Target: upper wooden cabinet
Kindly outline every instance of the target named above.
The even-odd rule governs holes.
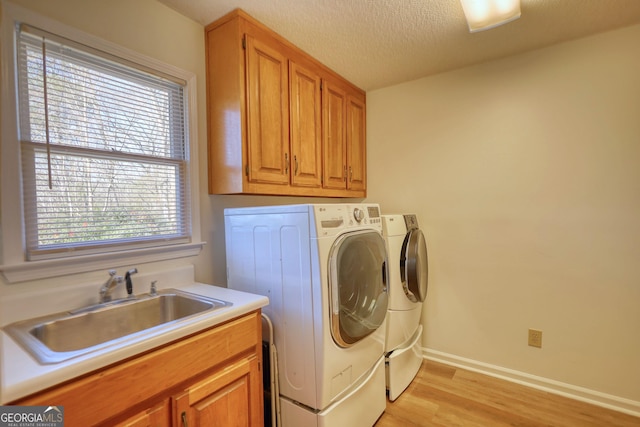
[[[366,191],[366,119],[365,100],[355,94],[350,94],[347,99],[347,111],[346,115],[347,129],[347,189],[354,191]]]
[[[331,197],[366,197],[365,93],[242,11],[238,9],[206,27],[209,190],[210,194],[262,194]]]
[[[248,125],[248,176],[250,181],[277,184],[289,184],[289,132],[288,61],[286,57],[279,52],[277,44],[269,39],[258,40],[251,36],[247,35],[245,41],[247,76],[246,80],[247,84],[246,114]]]
[[[324,163],[323,174],[325,188],[344,189],[354,192],[366,192],[366,184],[365,105],[364,96],[348,87],[336,85],[331,82],[325,81],[323,87],[323,107]]]
[[[347,126],[346,118],[347,104],[347,93],[338,86],[334,86],[325,82],[324,86],[323,101],[323,131],[324,139],[323,144],[325,156],[323,171],[324,183],[327,188],[342,189],[346,189],[347,167],[347,134],[346,130]]]
[[[321,79],[318,74],[290,60],[290,131],[292,162],[291,185],[318,188],[322,187],[322,148],[321,101]]]

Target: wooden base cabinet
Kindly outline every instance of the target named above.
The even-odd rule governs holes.
[[[259,310],[144,354],[11,403],[13,405],[46,405],[65,406],[65,425],[73,426],[134,427],[171,427],[218,426],[259,427],[264,425],[263,414],[261,314]]]
[[[193,426],[205,427],[210,426],[257,426],[263,424],[263,414],[256,405],[250,403],[262,398],[261,391],[252,385],[260,380],[255,376],[259,375],[258,361],[255,357],[251,359],[246,359],[211,377],[189,387],[187,391],[175,397],[174,424],[184,427]]]
[[[134,415],[123,421],[117,422],[112,426],[117,427],[157,427],[170,426],[170,400],[163,400],[156,405],[148,409],[146,409]]]
[[[366,197],[365,130],[365,93],[239,9],[206,26],[207,101],[209,189],[210,194],[261,194],[326,197]],[[333,87],[344,95],[340,100],[333,98]]]

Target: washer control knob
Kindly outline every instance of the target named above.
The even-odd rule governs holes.
[[[355,208],[353,212],[353,215],[356,221],[359,223],[363,220],[365,216],[364,212],[360,209],[359,208]]]

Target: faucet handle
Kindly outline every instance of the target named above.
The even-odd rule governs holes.
[[[131,278],[131,274],[132,275],[138,272],[137,268],[134,268],[126,272],[125,276],[127,293],[129,297],[133,296],[133,286]]]
[[[108,274],[113,277],[114,276],[116,275],[116,270],[114,269],[110,269],[109,271],[108,269]]]

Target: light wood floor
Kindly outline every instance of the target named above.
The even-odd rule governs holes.
[[[513,426],[608,427],[640,427],[640,419],[632,416],[491,377],[431,361],[425,361],[413,382],[394,403],[387,402],[386,410],[374,427],[440,426],[446,427],[463,426],[487,426],[492,427]]]

